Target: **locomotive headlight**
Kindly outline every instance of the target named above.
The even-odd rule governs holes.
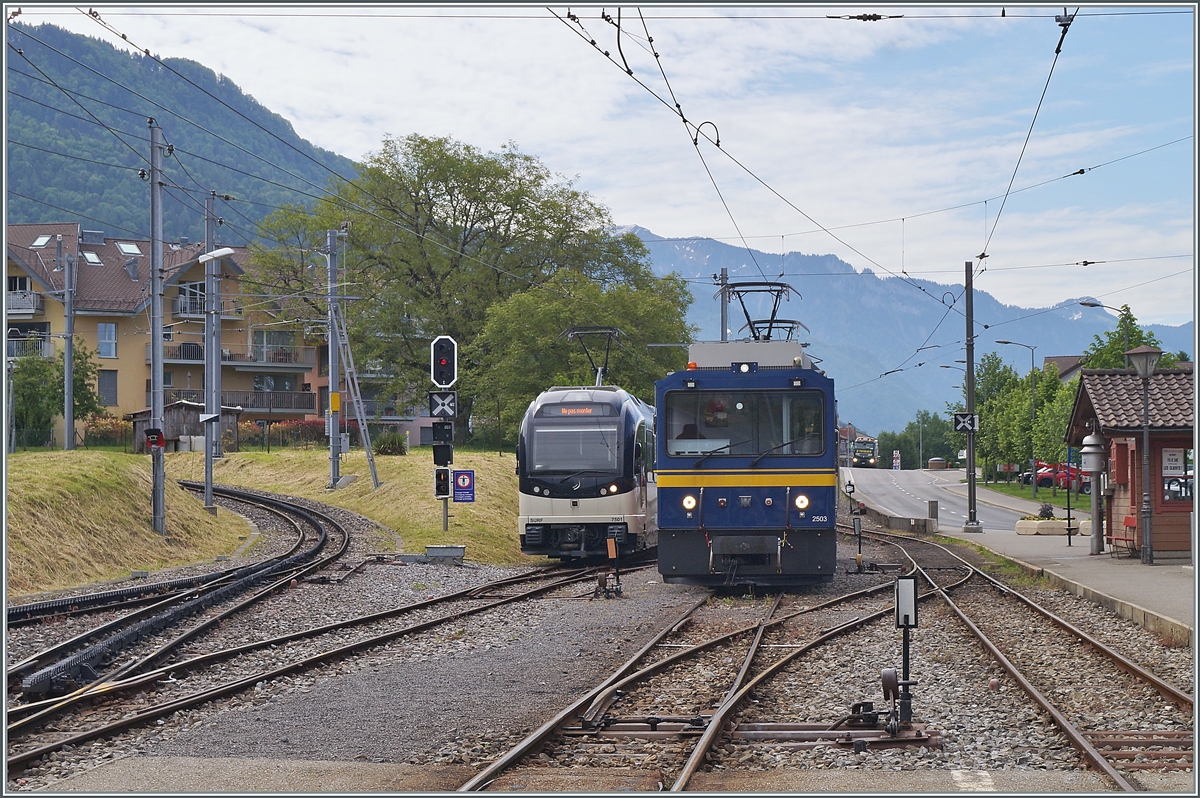
[[[607,488],[601,488],[600,491],[599,491],[601,495],[605,495],[609,492]]]
[[[696,496],[688,495],[683,498],[682,502],[682,506],[687,510],[694,510],[697,504]]]
[[[798,494],[795,500],[795,506],[800,510],[804,510],[808,508],[810,501],[808,497],[803,494]]]
[[[614,493],[614,494],[618,492],[618,485],[614,483],[608,486],[609,493]]]

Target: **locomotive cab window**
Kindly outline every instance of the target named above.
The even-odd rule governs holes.
[[[612,406],[598,403],[565,403],[543,406],[531,421],[527,473],[531,476],[585,472],[612,474],[619,472],[621,464],[621,443],[615,410]]]
[[[665,395],[664,433],[667,437],[666,453],[675,456],[701,455],[724,456],[776,456],[819,455],[825,451],[825,412],[822,394],[817,390],[707,391],[670,391]]]

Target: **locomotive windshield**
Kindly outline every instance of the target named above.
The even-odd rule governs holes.
[[[538,418],[533,421],[529,444],[527,472],[530,476],[587,471],[618,474],[620,468],[620,436],[614,419],[601,423],[580,423],[576,421],[556,421]]]
[[[667,437],[667,455],[753,456],[761,454],[766,456],[817,455],[825,451],[825,412],[822,392],[815,390],[705,391],[669,391],[665,398],[664,427],[662,431]]]

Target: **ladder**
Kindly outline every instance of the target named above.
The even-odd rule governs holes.
[[[335,333],[338,339],[339,356],[344,370],[346,387],[350,395],[359,428],[360,437],[365,450],[375,488],[381,487],[381,483],[378,477],[363,403],[345,324],[341,311],[340,303],[334,302],[333,306],[336,325]]]

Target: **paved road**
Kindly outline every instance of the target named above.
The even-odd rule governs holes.
[[[938,501],[939,526],[945,529],[960,526],[968,520],[967,489],[964,470],[918,470],[852,469],[842,468],[843,484],[848,480],[855,484],[854,498],[886,514],[900,517],[923,518],[928,517],[928,501]],[[977,518],[986,530],[1013,530],[1016,523],[1025,513],[987,504],[988,491],[977,486]],[[1073,511],[1073,517],[1081,519],[1088,515]]]

